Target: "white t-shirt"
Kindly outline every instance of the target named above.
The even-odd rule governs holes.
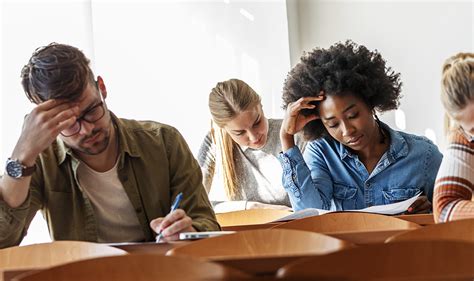
[[[98,227],[98,242],[120,242],[143,241],[145,237],[137,216],[129,198],[126,193],[118,177],[117,170],[118,160],[114,167],[108,171],[102,173],[94,170],[85,163],[81,162],[77,170],[77,174],[80,187],[92,203]]]

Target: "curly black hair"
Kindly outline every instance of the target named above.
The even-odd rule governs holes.
[[[362,45],[358,45],[349,39],[344,43],[338,42],[328,49],[316,48],[308,53],[304,53],[300,61],[288,74],[284,84],[283,95],[283,109],[286,109],[289,103],[297,101],[302,97],[317,96],[322,91],[326,95],[343,95],[351,93],[359,97],[368,105],[371,110],[382,112],[398,108],[402,83],[400,81],[400,73],[395,73],[390,67],[386,67],[385,61],[377,50],[372,52]],[[319,118],[308,123],[303,130],[306,139],[313,140],[329,134]],[[305,109],[300,112],[305,115],[318,114],[317,109]]]

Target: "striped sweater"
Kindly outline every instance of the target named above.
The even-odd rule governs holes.
[[[474,218],[474,201],[472,201],[472,194],[474,191],[474,143],[468,142],[461,132],[454,131],[449,136],[449,144],[445,152],[440,169],[439,169],[435,185],[433,201],[434,205],[434,217],[437,222],[443,222],[467,218]]]

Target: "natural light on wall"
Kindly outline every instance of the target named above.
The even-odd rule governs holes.
[[[437,145],[438,144],[437,141],[436,134],[434,130],[430,128],[426,128],[425,131],[424,135],[429,139],[435,144]]]
[[[397,109],[395,112],[395,123],[398,129],[403,131],[404,130],[406,129],[406,117],[404,111],[400,109]]]
[[[283,113],[280,108],[281,98],[278,104],[272,104],[274,95],[280,96],[284,79],[290,67],[286,10],[285,1],[163,1],[159,2],[145,1],[138,5],[132,1],[113,4],[101,1],[92,1],[93,37],[97,71],[103,75],[109,90],[108,104],[121,117],[158,120],[176,126],[187,139],[192,150],[196,153],[203,138],[209,128],[209,115],[207,105],[208,94],[217,82],[231,78],[240,78],[249,83],[262,97],[264,108],[280,117]]]

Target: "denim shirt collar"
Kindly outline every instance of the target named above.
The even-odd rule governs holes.
[[[394,130],[384,123],[380,122],[381,125],[384,130],[389,133],[390,137],[390,144],[389,148],[387,152],[386,151],[388,160],[391,162],[399,158],[406,156],[408,153],[408,146],[406,141],[403,137],[398,131]],[[354,157],[354,153],[353,153],[345,146],[341,143],[335,140],[337,151],[342,161],[347,157]]]

